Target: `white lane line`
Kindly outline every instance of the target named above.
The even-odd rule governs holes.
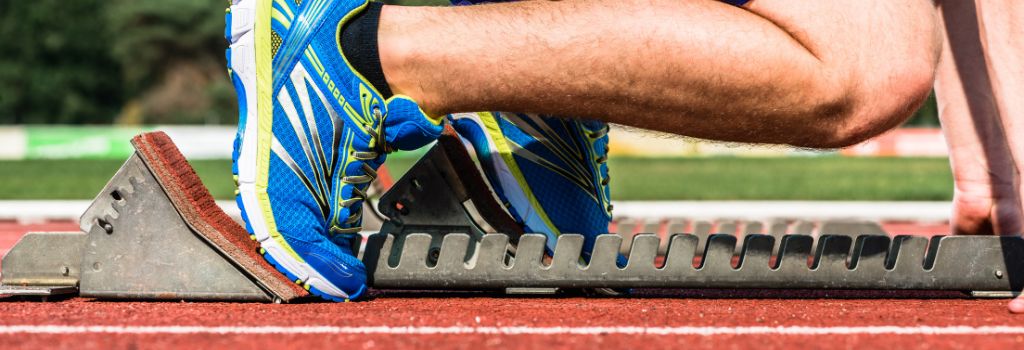
[[[715,219],[724,218],[748,220],[767,220],[779,218],[799,218],[803,220],[861,220],[884,221],[899,220],[937,222],[948,221],[952,209],[950,201],[929,202],[853,201],[615,201],[615,217],[624,218],[663,218],[684,217],[694,219]]]
[[[716,219],[723,218],[749,220],[767,220],[779,218],[798,218],[808,220],[900,220],[934,222],[948,220],[951,210],[951,203],[947,201],[939,202],[803,201],[614,201],[616,217],[627,218],[666,218],[683,217],[693,219]],[[13,220],[65,219],[76,220],[92,202],[87,200],[0,200],[0,220]],[[241,214],[233,200],[216,201],[230,216],[237,217]]]
[[[56,220],[68,220],[77,221],[91,204],[91,200],[0,200],[0,220],[17,220],[23,223],[31,223],[35,221]],[[230,216],[234,218],[240,217],[240,211],[233,200],[220,200],[216,203]]]
[[[815,327],[793,326],[771,327],[556,327],[491,327],[369,326],[357,327],[311,326],[282,327],[274,326],[207,327],[201,326],[75,326],[53,325],[0,325],[0,334],[55,334],[59,335],[78,334],[114,334],[133,335],[156,334],[230,334],[263,335],[312,334],[367,335],[377,334],[392,335],[593,335],[679,335],[702,336],[741,335],[786,335],[809,336],[832,335],[991,335],[1024,334],[1024,327],[1012,326],[889,326]]]

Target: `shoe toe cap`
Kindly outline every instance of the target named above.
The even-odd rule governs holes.
[[[340,290],[353,299],[362,294],[366,287],[367,277],[365,265],[359,260],[356,257],[338,252],[327,253],[323,250],[318,249],[313,252],[307,252],[304,256],[305,261],[325,279]]]

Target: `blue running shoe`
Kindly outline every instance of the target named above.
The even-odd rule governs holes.
[[[367,0],[234,0],[226,17],[226,36],[230,43],[227,54],[230,74],[236,89],[241,113],[233,158],[238,192],[236,198],[249,231],[260,244],[263,256],[281,272],[314,294],[329,300],[342,301],[358,298],[366,291],[366,267],[354,256],[353,241],[359,238],[362,208],[368,185],[376,178],[376,169],[384,162],[386,153],[396,149],[416,149],[432,141],[442,132],[441,119],[430,119],[409,97],[397,96],[386,99],[363,77],[350,66],[337,41],[342,26],[367,6]]]
[[[524,228],[524,232],[543,233],[548,236],[548,254],[552,254],[557,236],[564,232],[585,235],[583,259],[589,261],[597,235],[607,233],[612,217],[607,161],[609,124],[599,121],[507,113],[488,113],[453,115],[454,127],[475,151],[489,182],[510,212]],[[517,1],[513,0],[451,0],[452,4],[458,6]],[[625,257],[619,256],[618,265],[625,266]]]
[[[585,235],[583,259],[589,261],[597,235],[606,234],[612,217],[607,161],[608,143],[608,124],[600,122],[501,112],[483,112],[450,115],[452,124],[471,152],[475,152],[488,181],[509,212],[524,228],[524,232],[541,233],[548,235],[547,250],[552,255],[558,235],[564,233],[575,233]],[[619,265],[624,265],[624,260],[620,257]]]

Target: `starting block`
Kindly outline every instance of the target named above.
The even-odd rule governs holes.
[[[1024,240],[1018,237],[943,236],[932,238],[884,235],[876,225],[837,223],[824,225],[820,235],[785,234],[785,230],[770,229],[768,234],[713,234],[708,230],[694,234],[672,234],[665,244],[654,234],[638,234],[623,242],[623,236],[611,234],[598,237],[590,262],[581,262],[582,235],[560,235],[553,256],[546,255],[544,235],[524,233],[492,193],[460,140],[448,133],[379,200],[378,209],[384,220],[379,232],[370,234],[360,255],[370,275],[370,286],[376,289],[429,290],[503,290],[510,293],[548,293],[561,289],[696,288],[926,290],[960,291],[987,297],[1008,297],[1024,288]],[[3,258],[0,295],[47,296],[69,294],[108,299],[209,300],[288,302],[308,296],[307,292],[282,276],[261,258],[245,230],[221,210],[168,137],[160,132],[139,135],[131,141],[136,151],[100,193],[80,219],[81,232],[29,233]],[[616,265],[619,253],[629,257],[625,266]],[[377,213],[367,206],[368,216]]]
[[[191,167],[166,135],[158,132],[139,135],[131,141],[137,152],[128,159],[98,195],[80,219],[81,232],[30,233],[23,237],[3,259],[0,294],[46,296],[73,293],[86,297],[119,299],[222,300],[285,302],[305,296],[307,292],[281,275],[257,253],[258,244],[248,238],[248,233],[218,207]]]

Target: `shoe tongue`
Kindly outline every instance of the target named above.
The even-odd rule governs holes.
[[[419,107],[416,103],[409,99],[399,97],[391,100],[388,104],[388,114],[384,121],[384,133],[386,142],[390,149],[405,150],[414,150],[422,147],[437,139],[440,135],[443,129],[442,125],[431,120]]]

